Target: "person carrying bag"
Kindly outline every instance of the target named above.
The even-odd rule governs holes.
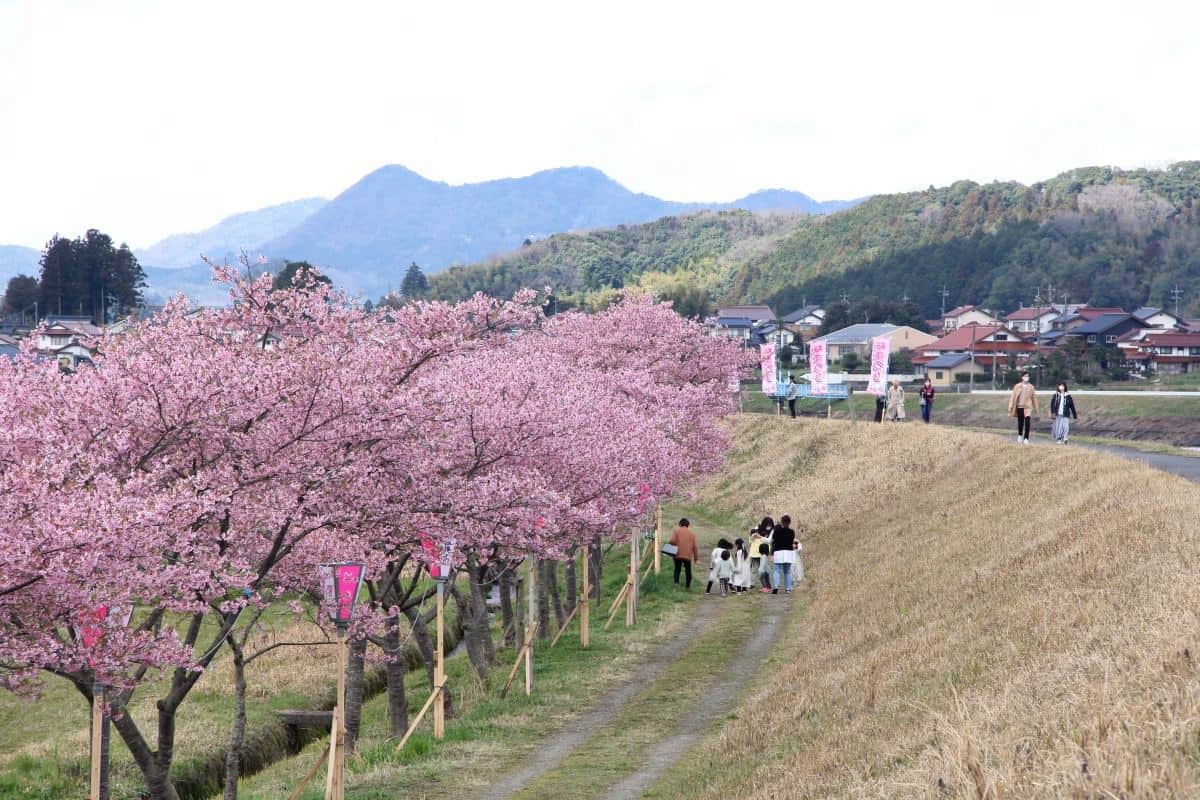
[[[681,571],[686,572],[686,579],[685,588],[689,589],[692,581],[693,564],[699,561],[699,550],[695,534],[690,528],[690,521],[686,518],[682,518],[677,528],[673,531],[667,544],[663,546],[663,553],[672,556],[674,563],[674,584],[679,585]]]

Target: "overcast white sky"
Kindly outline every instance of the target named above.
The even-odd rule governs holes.
[[[0,243],[39,247],[55,232],[73,236],[92,226],[141,248],[170,233],[203,229],[229,214],[312,195],[333,196],[375,168],[393,162],[450,183],[473,182],[568,165],[594,165],[631,189],[674,200],[728,200],[760,188],[786,186],[823,200],[914,189],[961,179],[1035,181],[1081,165],[1147,166],[1200,157],[1200,110],[1194,87],[1200,56],[1200,5],[1186,2],[919,2],[695,2],[342,2],[83,2],[0,0]]]

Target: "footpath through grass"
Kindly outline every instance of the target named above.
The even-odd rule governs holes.
[[[365,703],[358,753],[347,762],[347,797],[362,800],[468,797],[488,786],[500,773],[526,762],[546,738],[571,727],[596,700],[619,682],[637,680],[639,665],[662,643],[685,626],[703,591],[703,581],[689,593],[674,587],[666,558],[661,576],[650,575],[643,583],[637,625],[626,629],[621,611],[608,631],[602,630],[608,606],[628,574],[628,546],[617,545],[605,562],[600,606],[593,605],[591,646],[586,651],[580,647],[577,619],[552,651],[544,641],[536,648],[533,696],[525,697],[520,675],[504,701],[498,695],[516,652],[503,648],[485,684],[475,679],[464,654],[447,659],[448,683],[454,696],[455,716],[447,720],[445,740],[434,741],[428,717],[399,754],[389,732],[384,695]],[[249,800],[276,800],[287,797],[325,748],[324,739],[259,774],[242,780],[240,796]],[[715,540],[714,530],[732,520],[707,518],[699,508],[670,510],[665,519],[672,522],[681,512],[688,515],[700,532]],[[413,714],[428,698],[428,685],[423,674],[413,674],[408,684],[410,709]],[[323,798],[323,768],[301,796],[305,800]]]

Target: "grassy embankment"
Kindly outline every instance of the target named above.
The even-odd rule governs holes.
[[[807,613],[792,622],[767,681],[755,682],[741,713],[668,774],[651,793],[656,798],[1033,798],[1200,797],[1200,632],[1197,628],[1200,496],[1192,483],[1115,457],[1068,448],[1023,448],[988,435],[936,426],[881,426],[810,422],[784,425],[763,416],[744,416],[737,424],[738,451],[731,469],[702,492],[701,501],[742,515],[784,509],[807,525]]]

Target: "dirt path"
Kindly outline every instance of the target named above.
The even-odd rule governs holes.
[[[646,660],[638,665],[638,681],[629,680],[614,688],[600,699],[595,706],[572,724],[571,728],[550,738],[531,754],[525,766],[502,777],[485,792],[477,796],[477,800],[505,800],[528,785],[539,776],[553,769],[565,758],[589,739],[594,731],[612,722],[621,711],[644,686],[658,679],[667,668],[684,654],[692,643],[688,626],[684,626]],[[713,620],[720,609],[718,603],[702,601],[691,620],[702,627]],[[699,587],[703,587],[704,573],[700,572]]]
[[[710,685],[700,711],[686,718],[676,734],[658,744],[645,756],[645,762],[638,770],[615,785],[603,797],[607,800],[631,800],[639,797],[656,782],[697,743],[701,735],[720,718],[736,708],[746,675],[751,674],[767,656],[775,642],[782,627],[781,623],[794,607],[791,598],[771,598],[776,601],[761,615],[759,624],[751,638],[722,674]]]

